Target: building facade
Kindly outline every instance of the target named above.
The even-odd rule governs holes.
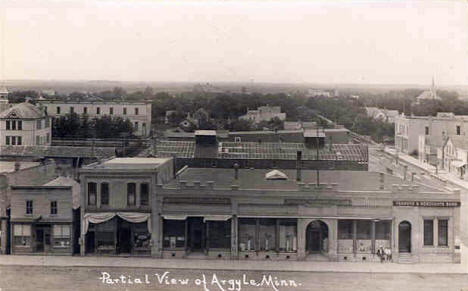
[[[51,120],[41,108],[27,102],[15,105],[0,113],[0,144],[3,146],[48,146],[51,142]]]
[[[134,127],[134,134],[138,136],[149,136],[151,133],[151,102],[135,102],[113,101],[73,101],[39,100],[38,102],[44,107],[48,115],[52,117],[57,117],[64,116],[65,114],[73,112],[79,115],[83,115],[85,114],[90,118],[98,118],[106,115],[114,117],[120,117],[124,119],[128,119]]]
[[[286,119],[286,113],[281,113],[281,107],[279,106],[270,106],[266,105],[268,106],[262,106],[257,108],[257,110],[248,110],[246,114],[239,117],[239,119],[246,120],[253,122],[255,124],[259,123],[263,121],[269,121],[273,119],[273,118],[277,118],[283,121]]]
[[[430,116],[406,116],[403,114],[399,115],[395,120],[395,146],[398,151],[406,154],[418,156],[420,143],[419,136],[426,136],[428,144],[440,145],[445,141],[447,137],[453,135],[466,136],[468,129],[468,116],[456,116],[452,113],[448,113],[438,112],[436,117]]]
[[[118,254],[139,255],[151,255],[151,247],[154,243],[151,235],[154,231],[154,216],[152,212],[152,207],[155,202],[154,192],[157,184],[164,183],[173,178],[173,161],[169,159],[145,158],[118,158],[104,162],[89,165],[80,169],[81,193],[81,227],[80,250],[81,254],[114,255]]]
[[[74,238],[73,225],[72,190],[72,186],[11,186],[11,225],[10,229],[11,233],[11,254],[49,254],[72,255]]]

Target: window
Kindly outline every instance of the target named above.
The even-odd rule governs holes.
[[[59,114],[61,113],[61,109],[58,105],[56,108],[56,113]]]
[[[427,125],[425,128],[425,135],[429,135],[429,128]]]
[[[45,120],[45,128],[51,127],[50,126],[50,118],[46,117]]]
[[[279,250],[283,252],[295,252],[297,249],[296,242],[297,244],[297,219],[280,219],[279,226]]]
[[[138,122],[135,122],[134,125],[135,130],[138,130],[138,124],[139,126]]]
[[[239,221],[239,250],[242,251],[248,251],[255,250],[256,248],[256,221],[258,220],[251,218],[240,218]]]
[[[93,182],[89,182],[91,183],[88,183],[88,205],[94,206],[95,204],[96,206],[97,184]]]
[[[74,107],[70,107],[70,113],[74,113]]]
[[[109,205],[109,184],[107,183],[101,183],[101,205]]]
[[[357,220],[357,229],[356,238],[362,240],[368,240],[372,239],[371,230],[371,221],[369,220]]]
[[[165,219],[163,223],[163,248],[168,248],[172,249],[177,248],[183,248],[185,245],[185,238],[186,220],[167,220]]]
[[[16,130],[16,121],[11,121],[11,128],[12,130]]]
[[[99,116],[100,112],[100,107],[97,107],[96,110],[96,114],[98,114]]]
[[[375,223],[375,236],[376,240],[390,240],[391,238],[391,221],[379,221]]]
[[[456,126],[456,130],[458,136],[459,135],[461,134],[461,130],[460,126]]]
[[[15,224],[14,227],[14,242],[15,246],[22,246],[29,247],[31,242],[31,226],[26,224]]]
[[[208,245],[209,248],[220,248],[229,249],[231,245],[231,221],[230,220],[226,221],[207,221],[207,227],[209,232]]]
[[[53,215],[57,214],[57,201],[51,201],[50,204],[50,214],[54,214]]]
[[[16,136],[11,136],[11,143],[12,145],[16,145]]]
[[[42,125],[41,120],[37,120],[36,123],[36,127],[39,131],[42,127]]]
[[[353,239],[353,221],[351,220],[339,220],[338,223],[338,239]]]
[[[149,184],[145,183],[141,183],[143,184],[140,184],[140,205],[143,206],[148,206],[149,204]]]
[[[109,110],[109,114],[112,115],[113,115],[114,111],[113,113],[113,107],[110,107]]]
[[[10,145],[10,136],[6,136],[6,140],[5,143],[6,145]]]
[[[241,142],[241,137],[235,137],[235,142]]]
[[[424,246],[433,246],[434,242],[434,235],[433,231],[434,227],[434,221],[431,219],[425,219],[424,222]]]
[[[135,115],[138,115],[139,113],[139,108],[135,108]]]
[[[70,239],[71,235],[70,226],[68,225],[53,225],[53,238],[54,244],[53,242],[54,247],[69,247],[70,245]]]
[[[36,145],[40,145],[40,136],[36,136]]]
[[[264,251],[275,250],[276,248],[276,219],[262,219],[264,218],[260,219],[259,233],[260,245],[260,250],[266,250]]]
[[[46,136],[46,142],[49,143],[50,143],[50,133],[47,133]]]
[[[17,139],[17,145],[22,145],[22,136],[18,136]]]
[[[6,130],[10,130],[11,126],[10,127],[10,122],[8,119],[6,122]]]
[[[26,214],[33,214],[33,201],[31,200],[27,200],[26,203]]]
[[[127,109],[125,106],[123,109],[123,115],[126,115],[127,113]]]
[[[17,122],[17,130],[22,130],[22,121],[20,120],[18,121]]]
[[[83,114],[87,114],[87,107],[84,107],[83,110]]]
[[[130,206],[134,206],[136,203],[136,184],[134,183],[128,183],[127,186],[127,205]]]
[[[441,246],[448,246],[448,220],[446,219],[439,219],[438,222],[438,245]]]

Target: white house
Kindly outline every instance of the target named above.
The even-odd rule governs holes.
[[[51,124],[50,119],[44,110],[30,103],[19,103],[0,113],[0,144],[8,146],[22,146],[45,145],[50,145],[51,141]]]
[[[279,106],[270,106],[266,105],[268,106],[262,106],[257,108],[257,110],[248,110],[246,114],[239,117],[239,119],[249,120],[256,124],[257,123],[259,123],[263,121],[269,121],[273,119],[273,118],[277,118],[283,121],[286,119],[286,113],[281,113],[281,107]]]

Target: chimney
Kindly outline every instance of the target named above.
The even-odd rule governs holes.
[[[234,179],[237,181],[239,177],[239,165],[237,162],[233,165],[235,172]]]
[[[302,155],[302,151],[297,151],[297,155],[296,168],[297,173],[296,174],[296,181],[300,181],[302,180],[301,165]]]
[[[382,190],[384,189],[385,183],[385,174],[383,173],[379,173],[380,179],[380,184],[379,189]]]

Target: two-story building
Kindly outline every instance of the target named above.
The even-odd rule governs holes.
[[[26,102],[15,105],[0,113],[0,144],[6,146],[46,146],[51,144],[51,124],[50,119],[44,110],[30,103]]]
[[[38,103],[44,107],[49,116],[56,118],[72,112],[81,115],[86,115],[90,118],[98,118],[105,115],[127,119],[131,122],[134,127],[134,134],[138,136],[149,136],[151,133],[151,102],[139,102],[117,101],[74,101],[52,100],[38,100]]]
[[[11,225],[11,254],[49,254],[72,255],[73,251],[74,232],[73,231],[73,209],[72,186],[58,186],[45,185],[41,186],[11,186],[11,215],[10,219]]]
[[[441,160],[443,168],[449,172],[455,174],[462,179],[465,179],[467,175],[468,157],[468,138],[465,136],[449,136],[445,142],[442,147],[442,155]]]
[[[239,119],[243,120],[247,120],[250,121],[255,124],[259,123],[263,121],[269,121],[275,118],[277,118],[280,120],[284,121],[286,118],[286,113],[282,113],[281,111],[281,107],[279,106],[270,106],[266,105],[268,106],[261,106],[259,107],[255,110],[248,110],[246,114],[239,117]]]
[[[436,147],[444,142],[448,136],[456,135],[461,136],[465,136],[468,132],[468,116],[457,116],[452,113],[439,112],[436,116],[406,116],[402,114],[395,118],[395,148],[400,152],[410,155],[428,154],[427,146],[432,147]],[[421,143],[420,135],[425,137],[425,143]],[[422,157],[422,161],[427,160]]]
[[[154,244],[154,216],[152,209],[156,199],[154,195],[157,184],[165,183],[173,177],[174,173],[173,160],[165,158],[117,158],[110,160],[93,164],[84,167],[80,170],[81,192],[81,254],[117,254],[150,255]]]

